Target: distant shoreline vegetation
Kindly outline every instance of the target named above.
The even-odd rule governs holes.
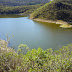
[[[68,46],[63,46],[63,47],[56,51],[54,51],[51,49],[44,50],[40,48],[36,49],[38,50],[35,49],[29,50],[29,47],[28,46],[24,44],[20,44],[18,47],[18,49],[16,53],[13,49],[12,49],[6,46],[7,43],[3,40],[0,40],[0,72],[72,72],[72,44],[66,45]],[[27,54],[26,52],[27,50]]]
[[[29,16],[29,14],[30,14],[35,10],[43,5],[44,4],[38,4],[36,5],[32,5],[20,6],[6,6],[0,5],[0,15],[4,15],[15,14],[27,16]]]
[[[0,0],[0,5],[7,6],[17,6],[30,5],[43,4],[44,4],[50,1],[51,0]]]

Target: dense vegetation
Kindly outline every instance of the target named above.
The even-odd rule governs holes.
[[[72,72],[72,44],[65,46],[64,46],[60,49],[58,51],[54,51],[51,49],[44,50],[40,48],[36,49],[38,50],[35,49],[29,50],[29,47],[28,46],[24,44],[20,44],[18,48],[17,53],[12,50],[8,49],[10,48],[4,47],[6,46],[4,43],[5,46],[2,46],[0,43],[0,72]],[[26,51],[27,49],[27,53],[25,53]]]
[[[72,0],[52,0],[54,1],[49,1],[51,2],[47,3],[43,6],[39,8],[35,11],[32,13],[31,18],[39,18],[51,20],[62,20],[70,22],[72,22]]]
[[[34,5],[22,6],[11,6],[13,7],[6,6],[2,6],[1,4],[0,9],[0,14],[17,14],[24,13],[22,14],[27,15],[31,13],[38,8],[42,6],[42,4],[37,4],[39,5]]]
[[[49,2],[51,0],[0,0],[0,5],[5,5],[10,6],[14,6],[27,5],[32,5],[45,3]]]

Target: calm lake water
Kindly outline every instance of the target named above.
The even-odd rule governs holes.
[[[48,23],[37,22],[30,19],[27,18],[29,17],[25,17],[11,16],[13,17],[7,16],[9,17],[5,16],[7,17],[3,16],[0,16],[0,37],[1,39],[5,39],[6,41],[6,36],[7,32],[10,38],[11,38],[9,44],[9,46],[13,47],[13,49],[14,47],[16,51],[18,47],[18,45],[24,43],[22,44],[27,44],[30,48],[30,49],[34,48],[38,49],[36,48],[40,47],[45,50],[49,48],[53,48],[51,49],[56,50],[60,48],[64,45],[66,45],[72,43],[72,28],[68,29],[60,28],[59,25]],[[11,36],[14,35],[14,37]]]

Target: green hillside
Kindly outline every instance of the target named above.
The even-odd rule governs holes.
[[[70,0],[54,0],[50,2],[45,4],[45,5],[39,8],[35,11],[32,13],[31,18],[38,18],[52,20],[61,20],[65,21],[72,22],[72,1]]]
[[[38,5],[33,5],[21,6],[10,6],[12,7],[6,6],[2,6],[1,4],[0,9],[0,15],[5,14],[19,14],[28,15],[32,13],[33,11],[42,6],[42,4],[36,4]]]
[[[45,3],[49,2],[51,0],[0,0],[0,5],[5,5],[10,6],[14,6],[27,5],[32,5]]]

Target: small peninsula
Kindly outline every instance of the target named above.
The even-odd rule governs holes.
[[[66,28],[71,28],[72,26],[72,25],[69,24],[72,23],[72,1],[70,0],[54,0],[52,1],[51,1],[42,6],[36,10],[31,14],[30,18],[37,21],[47,22],[52,23],[61,24],[60,28],[61,27]]]

